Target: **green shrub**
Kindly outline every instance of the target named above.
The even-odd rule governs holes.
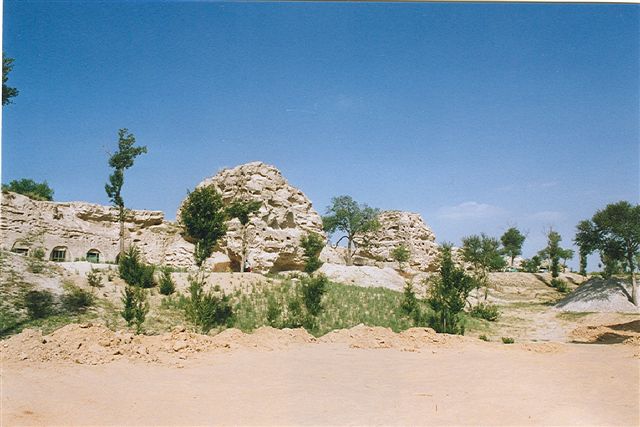
[[[568,286],[566,282],[560,279],[554,278],[553,280],[552,278],[550,285],[557,290],[562,293],[567,293],[569,290]]]
[[[536,273],[539,271],[542,261],[541,257],[537,255],[535,255],[530,259],[525,259],[522,263],[522,268],[525,272],[532,273]]]
[[[28,270],[33,273],[38,274],[43,272],[45,264],[44,261],[45,252],[43,248],[36,248],[30,252],[27,262]]]
[[[66,288],[65,293],[62,298],[62,305],[65,310],[71,312],[84,312],[88,307],[92,306],[94,302],[94,298],[91,293],[80,288],[76,286],[70,286]]]
[[[404,244],[400,244],[400,245],[393,249],[391,253],[392,258],[397,262],[400,270],[403,271],[403,266],[410,258],[410,252],[408,248]]]
[[[320,274],[320,275],[303,279],[301,286],[302,300],[309,314],[315,317],[323,310],[322,302],[322,298],[326,291],[329,280],[326,276]]]
[[[485,335],[483,334],[479,336],[479,339],[483,341],[489,342],[490,341],[488,337]]]
[[[425,323],[424,315],[422,310],[418,299],[415,294],[413,286],[410,282],[407,282],[404,288],[403,297],[400,309],[401,307],[402,312],[412,319],[414,326],[419,326]]]
[[[300,242],[301,247],[303,248],[305,261],[304,271],[311,274],[320,268],[323,263],[319,258],[321,252],[325,245],[324,240],[318,233],[308,233],[303,236]]]
[[[496,321],[499,317],[500,313],[498,308],[495,304],[485,303],[479,303],[470,310],[469,314],[473,317],[484,319],[490,321]]]
[[[29,317],[33,319],[45,318],[46,317],[53,313],[54,303],[53,294],[46,290],[34,290],[27,292],[24,296],[24,305],[27,310]]]
[[[213,292],[204,292],[204,285],[206,278],[204,275],[200,274],[196,276],[189,276],[188,280],[190,284],[189,290],[190,294],[186,301],[185,308],[185,314],[187,319],[194,324],[194,326],[204,334],[208,333],[213,327],[224,325],[231,326],[233,319],[233,311],[229,297],[223,293],[217,294]]]
[[[471,290],[474,286],[474,280],[461,269],[456,266],[452,259],[451,246],[447,244],[441,246],[439,276],[434,280],[429,292],[427,301],[433,310],[428,319],[429,325],[439,333],[464,334],[464,326],[461,315],[464,309],[465,304]]]
[[[516,341],[513,338],[509,337],[502,337],[501,339],[504,344],[512,344]]]
[[[34,200],[48,201],[52,201],[53,199],[54,190],[49,187],[47,181],[40,183],[33,181],[35,180],[23,178],[24,179],[10,181],[8,185],[2,184],[2,190],[10,191],[22,194]]]
[[[121,314],[129,326],[135,325],[137,333],[140,333],[147,314],[149,310],[149,303],[148,303],[145,289],[135,286],[126,285],[122,295],[123,310]]]
[[[87,274],[87,279],[88,283],[92,288],[96,288],[101,287],[104,285],[102,283],[103,279],[101,274],[98,270],[94,270],[93,267]]]
[[[43,248],[39,247],[34,249],[33,248],[32,254],[31,252],[32,257],[39,260],[43,260],[45,255],[45,251]]]
[[[166,295],[172,295],[175,291],[175,284],[173,280],[171,275],[171,271],[163,267],[162,274],[160,279],[159,290],[161,294]]]
[[[280,325],[282,316],[282,309],[277,300],[273,294],[269,294],[267,297],[267,309],[266,318],[269,325],[273,327],[277,327]]]
[[[119,275],[127,284],[144,288],[150,288],[155,286],[154,276],[155,267],[152,265],[146,265],[141,261],[139,251],[135,246],[131,246],[128,251],[121,255],[119,262]]]

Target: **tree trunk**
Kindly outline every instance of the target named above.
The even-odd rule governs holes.
[[[120,240],[119,244],[120,250],[120,255],[124,254],[125,250],[125,241],[124,243],[125,228],[124,219],[125,221],[124,215],[124,211],[123,207],[120,207],[120,214],[119,212],[120,220],[120,229],[119,236]]]
[[[350,238],[348,238],[347,249],[346,260],[346,264],[347,266],[351,266],[352,264],[352,255],[351,250],[352,252],[352,239]]]
[[[633,258],[633,254],[629,254],[628,257],[628,261],[631,274],[632,286],[632,302],[637,308],[638,306],[638,288],[635,275],[635,267]]]
[[[247,258],[246,254],[247,250],[246,245],[247,247],[247,241],[246,234],[247,228],[244,224],[242,230],[242,242],[241,255],[241,259],[240,272],[245,272],[245,263]]]

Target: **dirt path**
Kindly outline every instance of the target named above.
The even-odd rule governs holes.
[[[239,350],[225,353],[205,353],[194,359],[184,360],[184,368],[124,360],[99,366],[77,365],[66,363],[6,362],[2,368],[2,425],[54,424],[59,425],[329,425],[450,425],[473,424],[496,425],[639,425],[639,358],[631,356],[635,349],[627,345],[555,345],[546,352],[527,351],[527,346],[478,343],[461,343],[454,346],[426,348],[414,353],[395,349],[354,349],[340,344],[307,344],[292,348],[270,351]]]

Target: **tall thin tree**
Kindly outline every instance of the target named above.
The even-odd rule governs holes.
[[[120,225],[119,239],[120,239],[119,253],[122,254],[125,250],[125,244],[124,240],[126,211],[124,201],[121,193],[124,182],[124,171],[132,166],[136,157],[147,152],[146,146],[134,146],[136,141],[135,136],[125,128],[118,130],[118,151],[111,155],[108,162],[110,167],[113,168],[113,172],[109,177],[109,181],[105,186],[105,190],[111,202],[118,210],[118,218]]]

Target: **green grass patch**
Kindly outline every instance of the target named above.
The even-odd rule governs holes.
[[[397,332],[407,329],[414,326],[413,321],[400,309],[403,297],[402,293],[384,288],[365,288],[352,285],[346,285],[330,282],[327,287],[326,293],[322,299],[323,309],[317,317],[316,327],[310,332],[317,336],[321,336],[334,329],[350,328],[361,323],[370,326],[376,326],[387,327]],[[234,314],[234,326],[246,332],[268,325],[278,327],[278,320],[287,316],[289,302],[296,299],[298,292],[297,285],[289,280],[284,280],[282,284],[258,289],[250,294],[234,294],[235,309]]]

